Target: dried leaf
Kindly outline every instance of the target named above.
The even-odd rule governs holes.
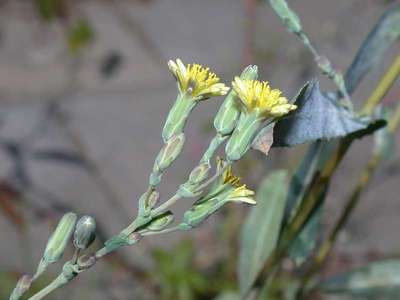
[[[255,138],[252,144],[252,148],[255,150],[258,150],[267,156],[273,143],[273,131],[274,123],[270,123],[272,124],[268,125],[262,129],[260,131]]]

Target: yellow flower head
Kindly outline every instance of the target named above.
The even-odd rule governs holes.
[[[236,76],[232,84],[233,88],[238,95],[245,110],[248,113],[255,111],[259,111],[261,118],[276,117],[280,117],[297,108],[297,106],[289,103],[286,97],[281,96],[281,91],[278,89],[271,89],[268,83],[255,80],[243,80]]]
[[[254,191],[251,190],[247,188],[245,184],[241,184],[240,179],[239,177],[235,176],[232,172],[231,166],[228,166],[224,172],[222,176],[222,181],[224,185],[228,185],[234,188],[229,194],[228,199],[228,201],[243,202],[250,204],[256,204],[256,201],[254,199]]]
[[[198,64],[189,64],[185,66],[180,59],[177,59],[176,62],[171,60],[168,63],[169,68],[173,74],[177,81],[181,93],[188,93],[195,98],[206,99],[212,96],[218,96],[225,95],[230,89],[224,84],[219,82],[220,79],[214,74],[216,73],[211,72],[209,68],[205,68]]]

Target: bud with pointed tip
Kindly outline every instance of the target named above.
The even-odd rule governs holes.
[[[73,234],[77,218],[77,214],[71,212],[66,214],[65,214],[59,222],[56,228],[52,234],[48,241],[43,255],[38,267],[35,277],[36,277],[43,273],[47,266],[60,260],[63,255],[66,248],[70,239]]]
[[[89,216],[85,216],[81,217],[77,223],[76,228],[74,234],[74,246],[78,249],[83,250],[89,247],[91,244],[95,239],[96,223],[93,217]]]

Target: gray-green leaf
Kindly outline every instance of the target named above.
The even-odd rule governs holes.
[[[263,180],[256,194],[257,206],[252,210],[245,223],[242,229],[240,243],[240,252],[238,270],[240,290],[242,294],[247,293],[256,278],[262,267],[275,248],[278,240],[282,221],[284,213],[287,188],[287,172],[282,170],[274,172]]]
[[[400,5],[396,5],[390,7],[380,19],[364,41],[351,65],[345,75],[345,81],[348,92],[351,94],[368,71],[382,58],[384,53],[391,45],[394,42],[400,37]]]
[[[274,141],[273,146],[292,146],[309,142],[315,141],[319,139],[330,139],[340,137],[363,130],[371,124],[369,118],[358,118],[349,111],[339,105],[330,99],[324,94],[320,90],[318,81],[314,80],[299,94],[295,103],[298,107],[293,113],[279,121],[274,128]]]

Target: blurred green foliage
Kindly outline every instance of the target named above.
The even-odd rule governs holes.
[[[51,21],[57,18],[62,15],[63,7],[63,1],[61,0],[36,0],[35,2],[38,12],[43,19],[47,21]]]
[[[190,300],[199,299],[207,292],[209,284],[209,278],[205,277],[200,271],[196,269],[193,262],[194,254],[194,247],[191,240],[186,239],[181,241],[176,247],[169,251],[160,249],[156,249],[152,254],[156,265],[156,269],[154,273],[158,279],[160,285],[161,295],[161,299],[168,300]]]
[[[93,28],[91,24],[86,20],[82,19],[71,25],[68,31],[68,35],[67,40],[70,51],[74,54],[78,52],[84,48],[89,45],[89,44],[94,38],[95,33]]]

